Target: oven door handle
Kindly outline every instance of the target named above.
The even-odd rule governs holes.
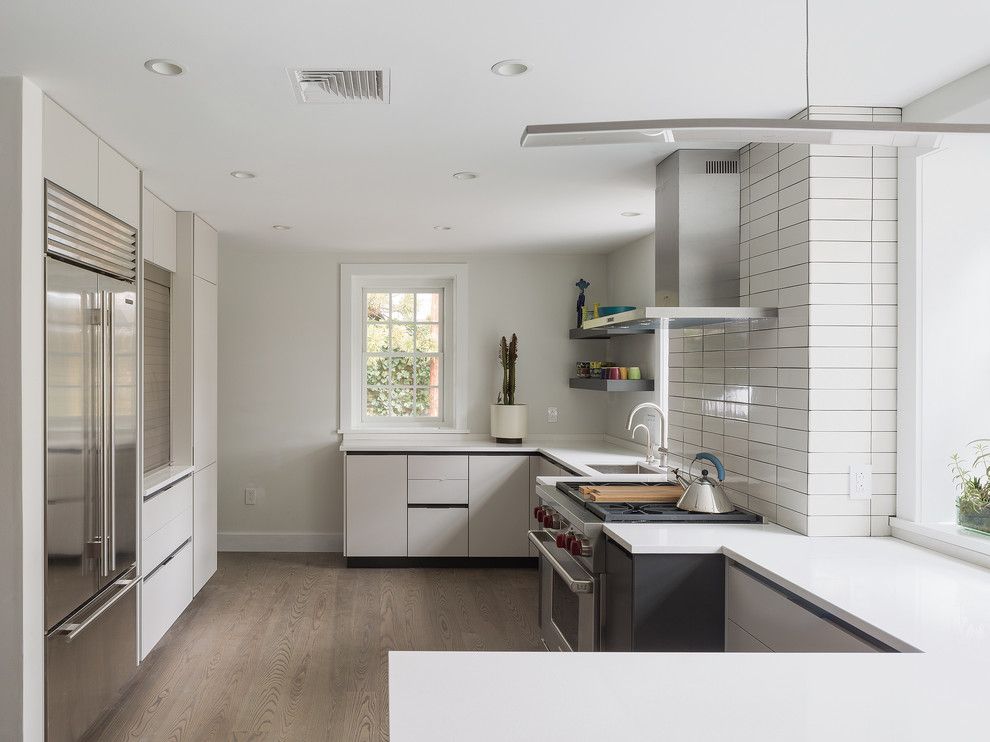
[[[546,544],[556,542],[551,536],[543,531],[528,531],[528,538],[552,567],[557,574],[564,580],[570,590],[575,593],[594,593],[594,580],[588,579],[584,580],[574,578],[566,568],[548,548]]]

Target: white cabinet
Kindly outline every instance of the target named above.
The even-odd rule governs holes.
[[[213,228],[198,216],[193,217],[193,241],[194,245],[193,268],[194,275],[214,284],[218,284],[218,234]]]
[[[177,237],[176,212],[157,196],[144,188],[142,206],[142,242],[144,259],[174,273],[177,267],[177,250],[176,243]]]
[[[382,557],[407,556],[407,455],[371,455],[349,454],[345,458],[345,552],[347,557]]]
[[[43,111],[43,175],[48,179],[132,226],[137,227],[141,216],[140,170],[52,100],[45,96]]]
[[[191,601],[193,596],[193,545],[187,541],[154,570],[146,575],[142,583],[141,638],[141,658],[146,657]]]
[[[107,144],[100,139],[98,158],[98,206],[131,226],[137,226],[140,218],[140,175],[138,169]]]
[[[528,531],[530,508],[530,457],[525,455],[479,455],[470,457],[469,470],[469,538],[470,556],[497,557],[526,557],[529,553]]]
[[[469,533],[469,517],[468,508],[461,506],[448,506],[444,507],[409,507],[408,512],[408,557],[468,557]]]
[[[726,632],[727,650],[731,641],[732,651],[759,651],[759,644],[774,652],[878,652],[878,647],[853,634],[824,613],[806,606],[780,588],[772,586],[748,573],[730,561],[726,569]],[[753,642],[741,635],[739,631],[749,635]]]
[[[217,285],[197,276],[193,278],[193,461],[197,471],[216,462],[218,425],[217,416],[217,363],[218,316],[217,311]]]
[[[452,480],[467,480],[469,463],[467,455],[420,455],[410,454],[408,462],[408,476],[410,480],[437,480],[441,481]]]
[[[97,136],[57,104],[46,96],[43,105],[43,176],[92,204],[99,204],[99,174],[100,142]]]
[[[217,570],[217,528],[218,524],[217,491],[217,464],[214,463],[204,469],[198,471],[194,474],[193,487],[193,585],[194,593],[199,591]]]

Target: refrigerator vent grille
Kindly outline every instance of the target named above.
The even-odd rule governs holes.
[[[738,160],[707,160],[705,166],[705,170],[706,174],[738,174]]]
[[[51,182],[46,180],[46,252],[50,255],[118,277],[134,281],[136,274],[136,252],[137,230]]]
[[[289,69],[288,73],[298,102],[306,104],[333,103],[389,103],[389,77],[388,70],[361,70]]]

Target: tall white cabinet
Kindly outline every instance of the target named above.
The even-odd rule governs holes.
[[[192,551],[194,592],[198,592],[217,570],[218,427],[217,418],[217,310],[219,277],[217,232],[199,216],[188,212],[179,212],[177,216],[178,246],[177,262],[182,273],[183,266],[189,270],[184,289],[188,291],[191,307],[191,407],[192,427],[191,456],[194,469],[193,482],[193,528]]]

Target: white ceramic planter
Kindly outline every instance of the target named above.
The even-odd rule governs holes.
[[[512,405],[493,404],[491,408],[491,436],[501,443],[521,443],[527,432],[527,408],[526,404]]]

